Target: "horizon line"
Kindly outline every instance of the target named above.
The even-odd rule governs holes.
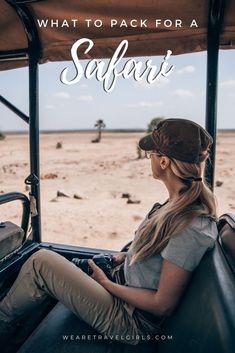
[[[93,129],[75,129],[47,130],[40,130],[40,134],[45,134],[64,133],[80,133],[97,132],[97,129],[91,128]],[[143,132],[147,133],[147,130],[142,128],[129,128],[131,129],[123,128],[125,129],[119,128],[115,128],[117,129],[106,129],[102,130],[102,133],[128,133]],[[26,134],[30,131],[26,130],[19,131],[9,130],[0,130],[0,134],[1,133],[5,135],[22,134]],[[221,129],[217,129],[217,132],[235,132],[235,128],[219,128]]]

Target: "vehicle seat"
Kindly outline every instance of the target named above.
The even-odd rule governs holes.
[[[41,323],[17,353],[77,353],[120,353],[120,351],[127,353],[146,353],[146,345],[144,344],[136,346],[124,344],[110,340],[102,339],[103,340],[93,339],[89,340],[89,334],[92,339],[92,335],[100,335],[97,331],[80,319],[62,304],[58,303]],[[153,345],[148,345],[148,352],[155,352],[155,349]],[[86,341],[82,340],[82,335],[86,336]]]
[[[235,310],[234,299],[235,289],[234,274],[221,246],[221,238],[231,240],[225,244],[228,252],[234,250],[234,232],[235,220],[230,222],[223,216],[219,223],[219,238],[213,250],[207,253],[194,273],[191,281],[182,299],[174,313],[164,323],[161,336],[155,340],[135,346],[120,343],[113,341],[84,341],[76,339],[76,336],[99,334],[94,329],[80,320],[59,302],[41,323],[17,353],[59,353],[117,353],[121,351],[125,353],[140,353],[144,352],[167,353],[206,353],[210,352],[217,353],[234,353],[235,323]],[[68,335],[71,335],[66,339],[62,339]]]
[[[166,336],[172,336],[172,340],[167,340],[162,344],[159,345],[158,353],[205,353],[209,352],[218,353],[230,353],[234,352],[235,323],[235,307],[234,303],[235,291],[235,285],[234,274],[231,269],[232,259],[234,262],[235,236],[235,217],[229,213],[220,217],[218,225],[219,233],[218,240],[213,250],[206,254],[194,274],[192,280],[181,301],[174,313],[165,323],[163,327],[163,334]],[[229,254],[229,262],[228,256],[224,256],[226,248],[226,254]]]
[[[222,249],[233,272],[235,275],[235,217],[233,214],[229,213],[221,216],[219,225],[220,231],[220,242]]]

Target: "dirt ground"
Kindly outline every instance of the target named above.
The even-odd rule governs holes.
[[[137,159],[137,142],[143,134],[139,133],[111,133],[105,132],[103,136],[101,143],[90,143],[95,134],[89,133],[76,133],[42,134],[40,142],[41,154],[41,199],[42,221],[42,239],[46,241],[104,249],[119,250],[133,238],[134,231],[154,202],[162,202],[168,197],[163,184],[151,177],[150,161],[146,159]],[[0,141],[0,193],[15,191],[27,193],[24,181],[29,174],[28,135],[8,135],[5,140]],[[235,212],[235,201],[234,197],[235,185],[235,132],[221,132],[218,136],[216,164],[216,181],[219,186],[214,187],[218,201],[220,215],[225,212]],[[1,206],[1,221],[8,220],[19,222],[21,215],[21,207],[19,201]],[[123,198],[123,194],[130,194],[130,200],[137,203],[127,203],[128,198]],[[69,197],[57,196],[58,191]],[[56,148],[57,142],[61,142],[61,148]]]

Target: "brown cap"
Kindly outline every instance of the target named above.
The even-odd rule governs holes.
[[[189,163],[197,163],[206,159],[203,152],[208,151],[213,142],[213,139],[207,131],[199,125],[189,120],[173,118],[174,119],[165,119],[159,122],[151,134],[144,137],[139,141],[139,146],[141,149],[146,151],[155,150],[163,154],[181,161]]]

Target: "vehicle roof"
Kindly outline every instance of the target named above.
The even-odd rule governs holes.
[[[27,5],[31,12],[36,24],[38,19],[59,20],[59,27],[51,27],[41,28],[37,27],[42,48],[40,62],[71,60],[70,50],[73,43],[80,38],[90,38],[96,43],[88,54],[84,54],[84,48],[78,52],[79,58],[87,59],[94,58],[108,58],[112,56],[114,51],[121,40],[126,39],[130,41],[127,56],[139,56],[164,55],[169,48],[174,54],[179,54],[196,52],[206,50],[207,46],[207,29],[209,0],[196,0],[192,1],[184,0],[166,0],[162,1],[156,0],[149,1],[143,0],[128,1],[124,0],[76,0],[60,1],[56,0],[44,0],[46,1],[33,2]],[[1,32],[0,43],[0,51],[6,51],[27,48],[27,41],[22,24],[14,9],[6,1],[1,1],[0,8],[0,28]],[[220,42],[220,49],[235,49],[235,0],[227,0]],[[147,28],[119,27],[123,18],[129,25],[130,19],[147,19]],[[27,65],[27,61],[0,62],[0,69],[5,70]],[[88,29],[86,19],[100,19],[104,23],[99,28],[92,26]],[[182,19],[182,28],[174,27],[174,19]],[[166,27],[163,22],[167,19],[173,20],[173,27]],[[110,22],[112,18],[117,20],[119,25],[110,29]],[[197,20],[198,28],[190,27],[190,22],[193,18]],[[162,20],[162,25],[156,28],[155,22],[156,18]],[[63,20],[67,20],[71,26],[61,27]],[[71,19],[77,19],[76,27],[72,25]]]

